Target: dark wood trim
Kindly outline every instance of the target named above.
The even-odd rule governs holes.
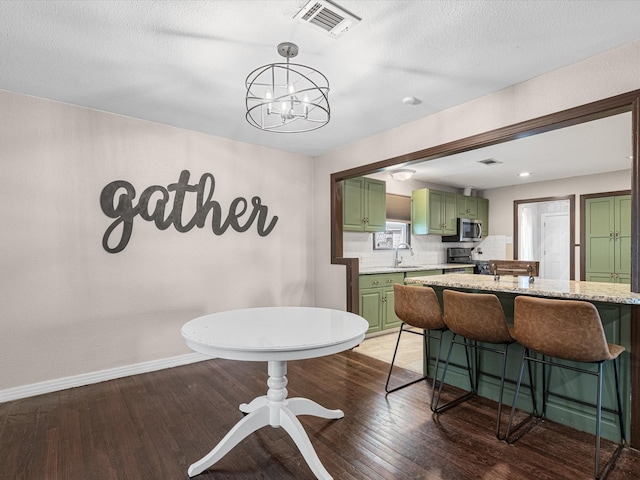
[[[631,292],[640,292],[640,220],[638,220],[640,215],[640,114],[640,94],[637,94],[632,104],[632,148],[633,156],[631,186],[632,207],[631,240]]]
[[[586,233],[585,216],[586,200],[588,199],[615,196],[628,195],[632,194],[632,190],[623,190],[621,191],[601,192],[597,193],[580,195],[580,243],[581,247],[580,252],[580,277],[583,281],[586,277],[586,254],[585,250],[586,242]],[[632,279],[633,277],[633,270],[632,272]]]
[[[346,266],[346,283],[347,295],[346,310],[359,315],[359,258],[344,258],[343,255],[343,183],[334,179],[335,174],[331,174],[331,207],[331,264],[338,264]]]
[[[331,175],[332,222],[331,235],[331,264],[346,264],[347,290],[347,311],[357,312],[359,292],[357,280],[359,271],[357,259],[342,259],[342,245],[343,241],[341,213],[342,205],[341,181],[347,178],[378,172],[388,167],[439,158],[449,155],[578,124],[628,111],[632,111],[632,136],[633,160],[631,184],[632,205],[631,260],[631,292],[640,293],[640,104],[640,89],[626,93],[487,132],[370,164],[338,172]],[[632,337],[632,389],[635,393],[632,403],[631,428],[633,432],[640,432],[640,362],[636,357],[640,352],[640,335],[637,331],[640,327],[636,324],[640,320],[635,314],[632,328],[635,333]],[[640,439],[637,434],[631,444],[637,448],[640,444]]]
[[[630,444],[633,448],[640,449],[640,419],[637,418],[640,414],[640,352],[638,349],[640,346],[640,306],[634,305],[631,309],[631,354],[631,389],[631,426],[631,440]]]
[[[332,174],[330,178],[331,184],[330,183],[331,195],[330,201],[331,219],[331,264],[336,263],[335,260],[343,256],[343,185],[340,179],[336,179],[336,174]]]
[[[640,95],[640,89],[623,94],[515,124],[414,152],[370,164],[360,166],[332,174],[337,181],[381,171],[389,167],[429,160],[467,151],[537,134],[598,119],[633,110],[635,102]],[[634,121],[640,121],[634,116]]]
[[[570,280],[575,280],[575,198],[575,194],[563,196],[546,197],[530,199],[514,200],[514,206],[513,229],[513,243],[514,259],[518,260],[518,246],[519,242],[518,231],[518,208],[520,204],[527,203],[539,203],[565,200],[569,200],[569,221],[571,226],[569,238],[570,264],[569,268],[570,270]]]

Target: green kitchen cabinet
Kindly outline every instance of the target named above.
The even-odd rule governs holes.
[[[395,283],[404,284],[404,273],[388,274],[360,275],[359,280],[360,293],[359,298],[360,315],[368,321],[370,326],[367,332],[370,333],[386,329],[400,326],[401,320],[396,316],[394,308],[394,291],[393,286]]]
[[[457,206],[457,214],[458,218],[478,219],[478,197],[468,196],[459,194],[456,196]]]
[[[477,198],[477,219],[482,221],[482,234],[483,238],[489,235],[489,200],[482,198]]]
[[[603,197],[589,198],[585,200],[585,280],[592,281],[615,283],[630,283],[631,245],[631,198],[629,194]]]
[[[489,203],[488,199],[458,194],[457,197],[457,214],[458,218],[462,218],[477,219],[482,221],[483,236],[488,236],[489,216]]]
[[[425,188],[412,191],[412,233],[416,235],[425,234],[454,235],[457,229],[457,195],[454,193],[444,192]]]
[[[343,186],[343,231],[377,232],[385,230],[386,220],[386,182],[362,177],[358,177],[345,180]]]

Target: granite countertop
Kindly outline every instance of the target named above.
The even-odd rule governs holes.
[[[493,275],[447,274],[409,278],[405,278],[405,284],[413,284],[431,286],[439,286],[469,289],[492,292],[504,292],[537,296],[622,304],[633,304],[640,305],[640,293],[630,293],[630,285],[620,284],[563,280],[550,280],[537,278],[531,284],[526,277],[501,276],[499,281],[495,281]]]
[[[443,264],[413,265],[401,265],[397,267],[383,266],[373,266],[361,267],[358,274],[368,274],[391,273],[400,273],[409,271],[432,270],[443,270],[463,268],[472,268],[476,266],[473,264],[456,264],[447,263]]]

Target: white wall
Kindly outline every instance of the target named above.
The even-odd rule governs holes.
[[[310,158],[138,120],[16,94],[0,91],[0,252],[0,390],[189,353],[179,333],[183,323],[202,314],[235,308],[271,305],[314,305],[313,281],[312,162]],[[213,173],[216,183],[213,197],[227,210],[233,198],[259,196],[268,208],[268,218],[278,215],[276,226],[268,236],[259,236],[255,222],[244,234],[230,230],[218,237],[211,230],[211,215],[205,227],[181,234],[172,227],[161,232],[154,224],[136,216],[130,243],[121,253],[106,253],[101,244],[104,231],[113,222],[101,210],[99,199],[103,187],[115,180],[126,180],[135,187],[138,197],[148,185],[166,186],[177,182],[182,169],[191,171],[190,185],[198,182],[203,173]],[[184,223],[191,218],[195,206],[193,193],[185,198]]]
[[[316,305],[343,309],[346,305],[345,266],[330,265],[330,186],[327,180],[332,173],[372,163],[449,142],[623,93],[640,89],[640,42],[635,42],[530,80],[501,91],[429,116],[417,121],[357,142],[314,159],[314,193],[316,244],[315,249]],[[399,92],[398,99],[405,94]]]
[[[602,174],[567,178],[544,182],[536,182],[515,186],[484,190],[484,197],[489,199],[490,209],[490,230],[492,235],[513,235],[514,231],[513,218],[513,201],[558,196],[575,195],[576,235],[576,241],[579,240],[580,195],[623,190],[629,190],[631,186],[631,170],[625,170]]]

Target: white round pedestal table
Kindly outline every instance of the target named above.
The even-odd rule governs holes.
[[[248,435],[265,426],[282,427],[292,438],[312,471],[318,479],[327,480],[332,478],[320,461],[303,427],[298,419],[297,415],[310,415],[330,419],[342,418],[344,414],[340,409],[330,410],[307,398],[287,398],[287,362],[330,355],[355,347],[363,340],[369,325],[365,319],[352,313],[330,309],[307,307],[266,307],[228,311],[206,315],[187,322],[182,328],[181,332],[188,346],[193,350],[213,357],[244,361],[266,361],[268,365],[268,393],[238,407],[246,414],[209,453],[189,467],[188,474],[191,478],[210,468]]]

